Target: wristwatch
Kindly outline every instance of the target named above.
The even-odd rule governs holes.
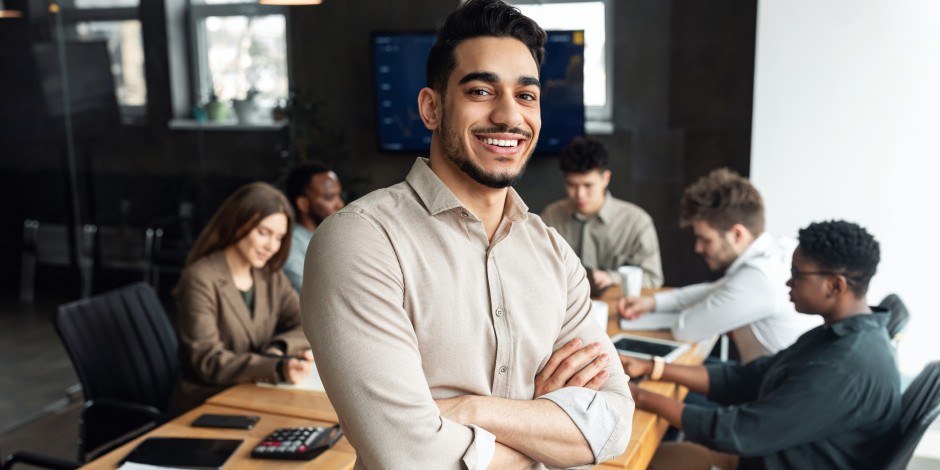
[[[652,358],[653,366],[649,378],[657,381],[661,379],[664,369],[665,365],[665,361],[662,357],[658,356],[653,356]]]

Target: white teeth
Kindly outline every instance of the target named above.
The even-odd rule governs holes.
[[[481,140],[485,143],[490,145],[494,145],[502,147],[517,147],[519,140],[504,140],[489,138],[482,138]]]

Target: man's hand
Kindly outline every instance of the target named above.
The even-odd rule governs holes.
[[[610,273],[606,271],[599,269],[594,269],[590,271],[592,276],[594,285],[596,286],[596,290],[599,291],[604,289],[608,287],[612,284],[612,279]]]
[[[652,362],[619,354],[619,357],[625,373],[631,378],[637,378],[637,377],[650,374],[652,370]],[[631,380],[630,385],[633,386],[634,384]]]
[[[628,319],[634,319],[655,309],[655,301],[653,297],[649,296],[641,296],[637,297],[627,296],[620,299],[619,306],[619,312],[622,317]]]
[[[535,398],[567,386],[585,387],[598,391],[607,381],[609,373],[604,369],[610,360],[600,344],[596,342],[582,348],[581,340],[576,338],[570,341],[552,354],[545,366],[535,377]]]

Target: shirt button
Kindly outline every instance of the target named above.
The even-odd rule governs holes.
[[[461,216],[465,218],[467,218],[469,217],[469,213],[465,211],[461,211]]]
[[[496,316],[498,317],[502,317],[504,312],[503,313],[503,309],[499,308],[498,307],[495,311]]]
[[[508,370],[507,369],[505,366],[501,366],[499,369],[499,374],[506,374],[504,373]]]

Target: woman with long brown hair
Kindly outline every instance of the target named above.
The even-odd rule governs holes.
[[[176,292],[178,315],[177,328],[179,336],[182,375],[170,400],[170,413],[179,413],[196,406],[210,396],[234,384],[246,382],[298,382],[309,374],[312,356],[301,327],[299,299],[282,270],[290,249],[290,235],[294,222],[291,206],[281,192],[266,183],[257,182],[242,186],[226,199],[200,234],[189,255]]]

